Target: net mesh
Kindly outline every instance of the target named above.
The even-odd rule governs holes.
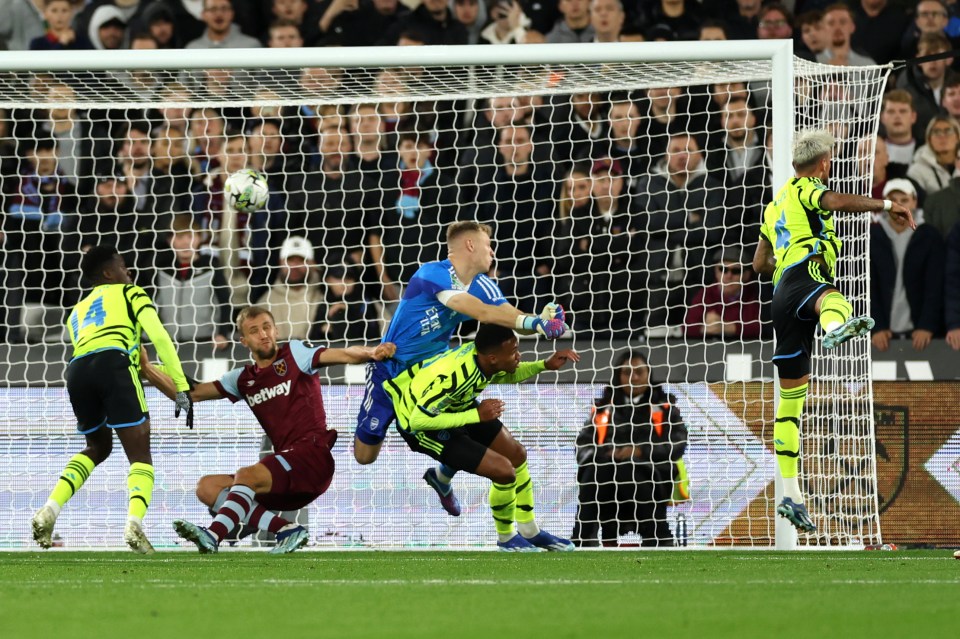
[[[4,396],[0,404],[0,507],[10,524],[0,531],[0,547],[28,546],[30,514],[43,503],[60,469],[80,444],[62,376],[69,349],[62,321],[83,290],[76,271],[86,245],[116,243],[153,297],[189,371],[206,381],[248,361],[230,326],[235,309],[254,301],[270,305],[284,338],[374,344],[390,321],[402,288],[420,263],[443,257],[442,229],[455,220],[476,219],[493,225],[497,281],[510,302],[531,314],[555,300],[571,311],[571,346],[586,356],[575,372],[516,387],[492,387],[487,394],[507,400],[504,422],[528,450],[541,527],[592,542],[728,545],[769,547],[774,542],[770,294],[748,272],[763,206],[770,195],[772,153],[788,153],[771,139],[770,61],[711,62],[366,69],[285,69],[28,72],[0,74],[0,107],[8,113],[0,154],[4,178]],[[420,477],[430,460],[412,453],[394,432],[374,466],[356,465],[349,444],[363,392],[361,370],[328,371],[324,393],[329,425],[341,432],[332,489],[299,515],[321,547],[489,547],[493,535],[484,480],[462,473],[454,480],[465,514],[446,518]],[[802,470],[818,535],[800,539],[802,544],[844,546],[879,542],[867,340],[855,340],[832,354],[817,353],[803,436]],[[145,525],[155,546],[174,545],[171,518],[207,519],[192,490],[202,474],[232,472],[257,460],[263,434],[243,403],[209,402],[198,406],[195,432],[174,423],[171,404],[148,388],[158,482]],[[796,60],[796,127],[829,127],[840,139],[830,185],[840,191],[869,193],[880,100],[888,68],[831,68]],[[617,374],[614,363],[630,348],[640,347],[684,426],[653,436],[650,429],[613,438],[668,461],[613,461],[599,446],[591,408]],[[118,546],[126,510],[126,464],[118,450],[94,474],[57,520],[58,542],[70,548]],[[837,229],[845,244],[838,270],[840,286],[858,311],[867,311],[867,218],[841,215]],[[223,181],[231,172],[250,167],[267,173],[271,194],[265,211],[237,212],[224,203]],[[690,499],[674,493],[674,458],[680,450],[690,477]],[[733,298],[702,302],[710,284],[725,277],[739,287]],[[524,352],[548,352],[549,345],[523,340]]]

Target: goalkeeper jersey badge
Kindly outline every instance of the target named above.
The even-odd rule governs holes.
[[[285,360],[281,359],[273,362],[273,367],[277,375],[282,377],[287,374],[287,365]]]

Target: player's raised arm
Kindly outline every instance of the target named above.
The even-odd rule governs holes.
[[[487,304],[471,294],[464,292],[458,292],[450,295],[439,294],[438,298],[444,305],[453,310],[473,318],[483,323],[488,323],[510,328],[530,334],[536,332],[549,338],[554,339],[562,336],[566,329],[562,307],[557,306],[558,316],[544,321],[541,317],[526,315],[508,304],[493,305]]]
[[[372,361],[383,361],[393,356],[396,350],[395,343],[385,342],[373,347],[366,347],[356,346],[344,348],[331,348],[323,350],[317,357],[317,363],[322,365],[341,364],[360,364]]]
[[[883,200],[852,194],[848,194],[827,190],[823,194],[820,200],[821,208],[829,211],[858,212],[889,211],[896,217],[905,220],[912,229],[916,229],[916,224],[910,210],[891,200]]]

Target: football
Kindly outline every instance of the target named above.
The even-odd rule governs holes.
[[[236,211],[253,212],[261,209],[266,205],[269,195],[269,189],[266,175],[259,170],[251,169],[242,169],[230,175],[224,185],[224,195]]]

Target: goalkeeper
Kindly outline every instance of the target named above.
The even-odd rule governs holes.
[[[827,187],[835,138],[824,130],[806,130],[797,135],[793,148],[793,165],[797,175],[783,186],[764,211],[760,238],[752,265],[758,273],[772,274],[774,286],[772,309],[776,346],[773,361],[779,373],[779,398],[774,427],[774,446],[784,487],[784,496],[777,508],[778,515],[785,517],[801,532],[816,531],[805,505],[798,478],[799,446],[799,426],[808,386],[813,338],[818,322],[824,332],[823,349],[832,349],[853,338],[869,333],[875,322],[868,316],[852,317],[852,305],[834,284],[835,266],[842,244],[834,229],[834,212],[869,212],[883,209],[915,226],[910,210],[891,201],[835,192]]]
[[[142,521],[150,502],[154,483],[154,473],[150,449],[150,426],[148,409],[139,377],[141,332],[147,332],[175,385],[176,416],[185,408],[189,425],[193,410],[187,393],[189,387],[172,341],[146,292],[133,284],[122,256],[111,246],[93,246],[81,259],[82,274],[94,284],[94,290],[76,305],[69,316],[67,326],[74,348],[66,373],[67,388],[79,431],[86,439],[86,448],[71,458],[45,504],[32,518],[33,538],[43,549],[52,546],[52,532],[61,508],[80,488],[95,468],[111,454],[114,430],[131,465],[127,481],[129,493],[128,519],[124,531],[124,541],[135,552],[149,554],[155,551],[143,531]]]
[[[383,390],[385,383],[415,365],[448,349],[454,327],[469,318],[510,328],[529,334],[538,333],[552,339],[560,338],[566,330],[563,308],[549,303],[539,317],[525,315],[508,303],[496,283],[485,274],[490,271],[494,257],[490,239],[491,227],[470,220],[451,224],[445,232],[449,259],[425,263],[415,272],[382,340],[396,344],[396,355],[387,361],[369,363],[365,393],[357,419],[354,447],[355,459],[362,464],[371,464],[377,459],[388,428],[395,416],[393,404]],[[460,507],[450,483],[455,470],[442,464],[425,472],[424,479],[438,494],[445,511],[454,516],[460,515]]]
[[[575,548],[571,542],[539,529],[535,521],[532,481],[528,470],[526,450],[500,421],[505,406],[501,400],[487,399],[477,403],[476,398],[489,383],[518,383],[547,369],[558,370],[568,361],[579,361],[579,355],[571,350],[559,350],[546,360],[521,364],[517,338],[512,329],[492,324],[481,324],[474,341],[448,351],[409,369],[383,386],[395,406],[398,430],[412,450],[426,454],[455,470],[462,470],[491,479],[490,504],[498,536],[498,548],[503,551],[570,551]]]

